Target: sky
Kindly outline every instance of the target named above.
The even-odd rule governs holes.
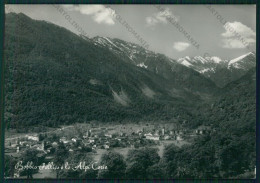
[[[232,59],[247,53],[256,51],[256,5],[111,5],[107,6],[103,5],[6,5],[6,13],[12,12],[19,13],[23,13],[36,20],[44,20],[61,26],[77,34],[83,34],[89,37],[101,36],[120,39],[138,44],[147,48],[155,52],[164,54],[171,58],[176,59],[187,56],[217,56],[223,59]]]

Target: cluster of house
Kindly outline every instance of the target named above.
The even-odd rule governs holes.
[[[93,151],[97,149],[108,149],[116,147],[133,147],[137,144],[142,142],[147,139],[149,142],[153,142],[165,140],[175,140],[180,141],[184,140],[186,136],[200,135],[204,134],[211,133],[212,129],[208,126],[201,126],[196,129],[191,131],[185,130],[169,130],[169,128],[162,127],[152,128],[144,128],[136,130],[130,130],[123,128],[127,131],[123,132],[112,133],[106,128],[93,128],[86,131],[86,133],[81,136],[77,136],[70,138],[64,136],[59,138],[55,140],[46,140],[40,141],[39,135],[27,135],[23,138],[10,140],[5,142],[5,154],[10,155],[14,158],[19,159],[23,152],[27,149],[33,149],[38,150],[37,156],[40,162],[43,158],[45,162],[49,162],[53,160],[53,153],[58,146],[59,143],[63,143],[69,152],[80,151],[88,148],[88,152]]]
[[[145,133],[144,132],[144,136],[146,139],[159,141],[160,140],[171,140],[169,139],[176,140],[183,140],[182,134],[183,136],[184,132],[185,131],[179,130],[171,130],[167,131],[163,128],[160,130],[156,130],[152,133],[153,132]]]
[[[53,142],[47,141],[39,141],[39,135],[27,135],[26,138],[20,139],[21,140],[16,139],[15,142],[10,142],[6,145],[5,150],[6,154],[10,154],[16,157],[19,157],[20,152],[24,151],[27,148],[33,148],[46,155],[50,153],[54,149],[58,146],[58,141],[63,143],[70,152],[80,150],[85,147],[91,148],[89,150],[102,149],[107,149],[115,147],[132,147],[136,143],[140,142],[141,139],[145,139],[154,141],[165,140],[175,140],[180,141],[184,140],[185,136],[193,134],[194,135],[205,134],[211,132],[211,128],[208,126],[199,126],[195,131],[181,130],[166,130],[164,127],[155,129],[146,129],[144,128],[140,130],[132,131],[129,133],[120,132],[111,134],[107,128],[95,128],[87,130],[83,136],[77,136],[72,138],[68,138],[64,136]]]
[[[46,151],[44,142],[42,141],[41,143],[39,140],[39,136],[37,135],[26,135],[26,136],[20,139],[21,138],[17,138],[5,142],[5,154],[13,156],[15,158],[19,158],[23,152],[27,149],[35,149],[39,152],[37,156],[39,156],[40,157],[49,152],[49,150]]]
[[[165,128],[163,128],[155,130],[154,130],[153,134],[152,132],[142,134],[144,135],[146,139],[159,141],[160,140],[173,140],[182,141],[187,136],[191,136],[207,134],[211,133],[212,130],[210,126],[201,126],[194,130],[183,130],[177,129],[179,130],[174,129],[170,130],[165,130]]]
[[[70,139],[66,138],[65,136],[60,138],[59,141],[63,143],[69,150],[71,153],[79,148],[82,149],[83,147],[87,147],[93,149],[91,150],[100,149],[109,149],[113,147],[127,146],[132,144],[137,140],[135,135],[131,137],[125,133],[108,133],[108,130],[105,128],[95,128],[97,129],[93,129],[87,130],[85,134],[81,137],[74,137]]]

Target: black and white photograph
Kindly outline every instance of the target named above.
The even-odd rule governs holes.
[[[4,51],[4,106],[3,110],[4,126],[4,179],[140,179],[144,180],[161,179],[256,179],[256,54],[256,4],[250,4],[30,4],[5,4]]]

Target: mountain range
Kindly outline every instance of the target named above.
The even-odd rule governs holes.
[[[210,57],[205,57],[199,56],[191,57],[187,56],[176,60],[173,59],[146,49],[136,44],[131,43],[118,39],[114,39],[106,37],[100,37],[98,36],[91,39],[94,43],[96,45],[103,47],[109,48],[113,53],[117,55],[122,59],[127,62],[154,72],[167,78],[172,77],[172,72],[169,76],[167,73],[169,68],[170,68],[177,63],[179,63],[198,72],[215,83],[218,87],[223,87],[229,83],[238,79],[248,72],[252,68],[256,67],[256,56],[254,52],[250,52],[237,58],[231,59],[233,60],[222,59],[216,56]],[[166,65],[166,69],[162,69],[164,64],[169,64]],[[164,59],[162,63],[159,62],[160,59]]]
[[[178,59],[177,62],[188,67],[193,69],[198,72],[211,79],[217,86],[222,87],[226,86],[229,83],[238,79],[248,72],[250,69],[255,68],[256,64],[256,57],[255,53],[251,52],[248,53],[237,58],[231,59],[233,60],[222,59],[218,57],[214,56],[215,57],[208,57],[196,56],[191,58],[188,56],[181,58]]]
[[[67,124],[95,120],[106,122],[170,121],[191,127],[208,122],[207,118],[200,113],[197,109],[206,110],[208,106],[212,105],[226,89],[226,85],[236,81],[249,72],[255,65],[255,54],[251,53],[230,61],[222,60],[217,57],[206,58],[198,57],[191,58],[187,57],[175,60],[162,54],[147,50],[138,45],[114,38],[100,37],[90,38],[75,34],[62,27],[43,21],[34,20],[23,14],[8,13],[6,17],[5,40],[5,119],[7,123],[7,128],[27,128],[32,125],[58,126],[62,124]]]

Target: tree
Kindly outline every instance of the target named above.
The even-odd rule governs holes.
[[[166,174],[165,166],[166,166],[165,162],[161,161],[159,161],[159,162],[151,166],[147,169],[148,175],[148,177],[146,178],[151,179],[165,179],[167,175]]]
[[[64,163],[66,158],[67,158],[68,154],[68,150],[67,152],[65,145],[63,143],[59,143],[57,148],[54,154],[54,161],[55,165],[59,167],[63,166]],[[57,174],[56,175],[57,178],[59,178],[59,175],[60,171],[58,168],[56,171]]]
[[[120,178],[124,178],[125,173],[126,165],[124,158],[121,154],[114,152],[108,152],[104,154],[101,156],[100,166],[105,166],[108,168],[106,169],[100,169],[98,173],[98,178],[108,178],[113,179]]]
[[[37,166],[38,164],[38,159],[37,157],[38,151],[34,149],[28,149],[22,154],[21,158],[22,156],[23,165],[27,165],[26,164],[31,162],[34,166]],[[28,168],[26,171],[27,177],[28,178],[33,178],[32,174],[36,172],[34,171],[39,171],[37,170],[36,170]]]
[[[66,167],[59,171],[59,177],[62,178],[84,178],[82,179],[90,178],[95,179],[97,176],[97,171],[93,170],[92,171],[91,165],[93,161],[93,159],[91,155],[90,154],[79,151],[69,155],[67,158],[65,156],[64,162],[68,164],[70,168],[66,169]],[[89,168],[85,170],[86,169],[83,169],[79,168],[84,166],[82,165],[84,165]]]
[[[11,156],[5,155],[4,160],[5,161],[4,166],[5,164],[4,170],[5,172],[4,173],[5,177],[13,177],[14,175],[15,170],[15,166],[17,162],[17,161],[12,158]]]
[[[166,172],[167,178],[175,178],[174,175],[175,177],[175,172],[177,168],[177,161],[176,156],[179,150],[181,150],[177,146],[173,144],[169,144],[168,146],[165,146],[164,150],[163,159],[164,163],[165,161]]]
[[[126,161],[127,161],[126,176],[129,178],[133,178],[133,177],[137,178],[141,178],[141,179],[150,177],[149,176],[149,168],[150,168],[159,162],[160,158],[158,154],[158,149],[145,147],[146,148],[144,148],[129,150]]]

